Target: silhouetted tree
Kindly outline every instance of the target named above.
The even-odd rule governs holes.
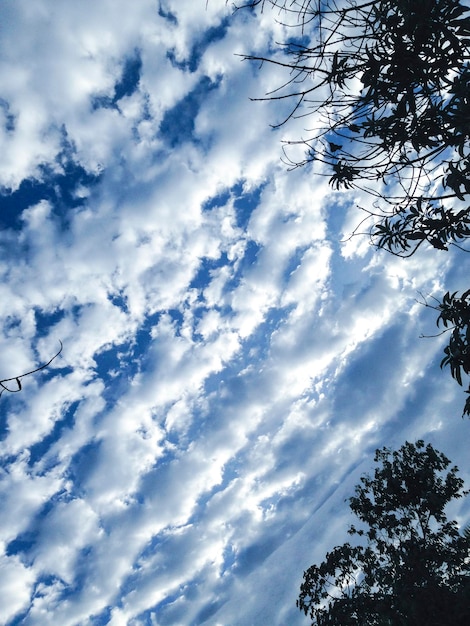
[[[297,605],[312,621],[312,626],[467,626],[470,622],[470,547],[468,538],[460,534],[455,521],[448,521],[445,512],[446,504],[469,493],[463,490],[463,482],[446,456],[420,440],[413,444],[407,442],[396,452],[386,448],[376,451],[375,461],[378,465],[372,477],[364,475],[349,501],[351,509],[364,527],[351,526],[349,532],[357,540],[354,545],[346,543],[333,549],[319,566],[313,565],[305,573]]]
[[[470,27],[469,8],[458,0],[252,0],[236,8],[270,7],[277,8],[276,17],[290,27],[291,38],[278,46],[283,56],[262,57],[248,54],[245,59],[275,64],[288,73],[278,90],[267,95],[265,99],[293,101],[290,114],[277,125],[286,124],[292,117],[307,117],[309,125],[307,138],[292,142],[305,145],[305,158],[297,162],[288,161],[293,168],[317,161],[335,189],[359,188],[375,197],[371,207],[360,207],[367,214],[354,234],[364,227],[374,245],[398,256],[412,256],[423,244],[445,252],[451,244],[458,247],[470,237]],[[470,304],[467,293],[459,297],[455,293],[450,307],[460,320],[454,323],[443,364],[449,364],[452,375],[462,384],[460,372],[469,373],[467,352],[469,328],[462,320],[470,317]],[[450,303],[443,300],[440,307],[448,311]],[[463,411],[470,414],[470,400]],[[457,358],[461,367],[454,367]]]
[[[315,160],[326,165],[333,188],[360,187],[387,203],[383,211],[377,214],[381,228],[372,227],[371,234],[376,244],[398,254],[410,254],[425,241],[439,250],[470,236],[470,208],[459,207],[457,211],[448,207],[447,199],[464,202],[470,191],[470,66],[470,17],[465,16],[469,10],[458,0],[388,0],[338,2],[334,0],[268,0],[291,25],[300,28],[298,36],[279,46],[284,53],[284,60],[247,55],[246,59],[272,63],[289,70],[289,78],[277,91],[268,95],[268,99],[293,99],[290,115],[280,125],[294,116],[308,116],[310,138],[300,140],[306,147],[305,159],[292,165],[299,166]],[[267,0],[253,0],[244,7],[265,6]],[[301,39],[310,34],[306,44]]]

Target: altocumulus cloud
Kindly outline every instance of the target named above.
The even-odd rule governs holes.
[[[223,1],[167,0],[53,2],[17,0],[2,7],[0,42],[1,231],[0,376],[11,377],[49,359],[61,339],[65,348],[48,370],[26,379],[22,394],[2,395],[0,407],[1,467],[0,622],[11,625],[153,624],[166,625],[293,625],[306,623],[294,605],[303,570],[339,541],[350,519],[344,501],[377,447],[425,436],[452,458],[468,479],[465,443],[469,426],[458,418],[461,401],[452,382],[438,372],[440,340],[417,339],[435,323],[414,298],[441,288],[462,289],[466,271],[450,254],[443,259],[424,252],[406,262],[373,252],[360,237],[345,241],[357,222],[356,196],[333,194],[323,178],[307,170],[288,172],[280,160],[280,140],[302,135],[305,119],[273,131],[268,124],[286,115],[285,105],[249,102],[279,85],[275,67],[253,68],[235,55],[267,49],[284,34],[270,14],[231,14]],[[469,516],[467,503],[454,512],[463,523]]]

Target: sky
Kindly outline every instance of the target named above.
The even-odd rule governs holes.
[[[370,199],[354,191],[336,193],[312,166],[291,170],[282,161],[282,141],[303,137],[310,122],[305,116],[273,129],[289,112],[289,102],[253,102],[279,86],[284,78],[276,66],[249,64],[240,54],[278,54],[275,44],[290,35],[272,12],[234,11],[222,0],[62,0],[5,0],[0,21],[0,119],[0,378],[14,377],[48,361],[63,346],[63,350],[47,369],[22,379],[23,391],[0,397],[0,624],[17,625],[300,626],[309,622],[294,606],[305,569],[347,538],[347,526],[353,521],[346,501],[362,473],[373,470],[374,449],[423,438],[447,455],[470,485],[468,457],[469,422],[460,418],[466,395],[440,366],[444,338],[419,338],[436,333],[434,312],[420,304],[420,298],[468,288],[468,261],[463,252],[423,250],[406,261],[373,249],[365,236],[350,237]],[[470,520],[469,499],[456,502],[449,512],[462,526]]]

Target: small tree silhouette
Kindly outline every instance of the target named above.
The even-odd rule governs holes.
[[[407,442],[396,452],[386,448],[376,451],[374,476],[364,475],[349,501],[351,509],[361,522],[362,528],[350,527],[349,534],[357,539],[356,546],[349,543],[334,548],[319,566],[313,564],[305,573],[297,605],[312,621],[313,626],[467,626],[470,622],[470,546],[467,532],[462,536],[455,521],[448,521],[445,512],[446,504],[467,494],[454,466],[449,469],[450,461],[441,453],[421,440],[413,444]]]

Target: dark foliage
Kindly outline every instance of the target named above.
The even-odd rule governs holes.
[[[288,78],[276,92],[268,95],[268,99],[293,99],[291,114],[281,124],[296,116],[307,116],[313,127],[309,129],[310,137],[299,141],[306,146],[305,160],[291,164],[297,166],[316,161],[325,164],[333,188],[361,188],[373,194],[382,202],[377,204],[376,223],[370,231],[373,241],[397,254],[410,254],[425,241],[435,248],[446,249],[448,244],[464,240],[470,236],[470,207],[461,206],[470,192],[470,21],[469,10],[458,0],[390,0],[337,2],[333,0],[255,0],[244,6],[263,7],[267,4],[277,7],[279,18],[311,38],[305,46],[299,38],[278,46],[284,57],[263,58],[251,55],[244,58],[278,65],[288,71]],[[458,206],[454,210],[449,205],[449,200]]]
[[[441,362],[441,368],[449,366],[452,377],[462,386],[462,374],[470,375],[470,289],[459,296],[457,292],[452,293],[448,292],[444,295],[442,300],[432,305],[424,299],[424,305],[438,311],[437,326],[444,327],[443,333],[449,333],[450,339],[444,350],[445,355]],[[470,385],[466,391],[469,395],[465,404],[463,414],[470,416]]]
[[[378,465],[373,476],[364,475],[349,501],[351,509],[361,522],[361,529],[351,526],[349,533],[357,540],[354,545],[347,543],[333,549],[319,566],[313,565],[305,573],[297,605],[312,621],[312,626],[467,626],[470,622],[470,549],[468,537],[459,533],[456,522],[447,520],[445,508],[448,503],[467,494],[463,489],[463,482],[458,476],[456,467],[449,468],[450,462],[444,455],[422,441],[407,443],[397,451],[376,450],[375,461]]]
[[[267,95],[265,99],[293,101],[290,113],[279,125],[284,124],[294,117],[304,117],[309,121],[308,137],[295,142],[305,145],[305,158],[299,162],[288,161],[293,168],[317,161],[335,189],[361,189],[374,197],[372,207],[360,207],[367,215],[353,234],[366,224],[366,232],[375,246],[402,257],[410,257],[423,245],[445,252],[452,246],[462,247],[470,238],[470,9],[458,0],[252,0],[241,7],[276,8],[276,17],[287,25],[292,35],[270,59],[248,54],[245,59],[276,64],[286,75],[278,90]],[[443,310],[455,311],[455,319],[440,317],[438,322],[453,327],[442,365],[449,365],[452,376],[462,385],[461,373],[470,374],[468,351],[470,304],[468,295],[457,298],[455,293],[451,303],[442,301]],[[470,415],[470,398],[463,412]]]

